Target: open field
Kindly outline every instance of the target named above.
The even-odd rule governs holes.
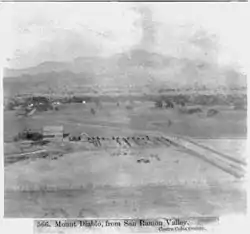
[[[131,147],[126,147],[104,141],[100,147],[86,146],[90,143],[75,142],[70,143],[66,141],[61,144],[33,147],[30,151],[43,149],[48,150],[52,148],[64,152],[55,160],[46,158],[27,159],[5,166],[5,217],[74,217],[78,216],[97,217],[149,217],[173,215],[181,216],[190,215],[204,216],[221,215],[231,213],[245,213],[246,196],[243,187],[243,180],[237,177],[240,166],[234,165],[233,172],[237,171],[236,175],[229,170],[223,170],[216,164],[213,152],[201,150],[204,155],[192,155],[192,151],[164,143],[156,145],[154,143],[140,144],[131,143]],[[220,152],[224,152],[239,160],[245,160],[244,149],[246,142],[246,110],[233,110],[228,107],[212,106],[220,112],[211,118],[206,116],[207,107],[201,106],[203,112],[190,115],[184,114],[175,109],[155,109],[153,103],[147,102],[136,102],[132,104],[132,108],[128,109],[125,103],[121,103],[119,107],[114,103],[102,102],[102,106],[96,107],[93,103],[81,104],[70,104],[62,105],[59,111],[50,111],[40,112],[28,117],[17,117],[14,111],[5,111],[4,122],[5,156],[22,152],[19,147],[20,143],[13,143],[13,137],[25,128],[40,130],[44,125],[64,125],[64,131],[76,135],[84,132],[91,136],[97,136],[110,138],[114,136],[127,137],[138,135],[156,135],[163,134],[168,137],[184,136]],[[230,164],[227,160],[222,162],[224,169]],[[90,108],[95,108],[97,114],[91,114]],[[149,163],[139,162],[142,158]],[[69,151],[63,151],[68,147]]]
[[[124,128],[137,131],[142,130],[156,131],[160,130],[167,134],[178,134],[198,138],[225,138],[246,137],[246,110],[234,110],[224,107],[212,107],[219,110],[218,114],[210,118],[206,117],[205,113],[201,113],[190,115],[186,115],[178,112],[178,110],[167,110],[155,109],[152,103],[147,103],[133,104],[133,109],[127,110],[124,104],[117,108],[116,103],[103,103],[102,107],[96,108],[97,114],[92,116],[90,109],[95,104],[71,104],[63,105],[58,112],[51,111],[43,112],[27,118],[16,117],[14,111],[7,111],[4,113],[5,141],[10,140],[19,131],[26,127],[34,129],[39,129],[45,125],[63,125],[66,132],[73,132],[77,130],[87,132],[89,135],[107,135],[110,127]],[[100,129],[100,126],[107,127],[103,130],[96,130],[95,125]],[[202,107],[202,111],[206,112],[207,107]],[[168,124],[170,119],[171,125]]]
[[[74,217],[79,215],[95,217],[148,217],[172,215],[182,216],[189,215],[205,216],[210,215],[221,215],[234,212],[239,213],[246,212],[244,207],[246,196],[241,184],[232,176],[202,160],[170,148],[160,147],[156,149],[131,150],[127,155],[112,156],[110,151],[82,152],[64,155],[61,159],[51,161],[44,159],[33,161],[25,161],[8,166],[5,170],[5,205],[6,209],[5,215],[9,217],[42,217],[46,214],[51,217],[66,215],[59,212],[61,207],[66,212],[68,217]],[[149,164],[137,163],[136,159],[141,157],[151,159]],[[159,160],[152,157],[154,153],[158,155]]]

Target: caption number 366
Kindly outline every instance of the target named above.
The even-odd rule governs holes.
[[[49,221],[37,221],[37,227],[50,227]]]

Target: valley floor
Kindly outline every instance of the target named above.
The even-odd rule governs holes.
[[[230,171],[240,170],[236,164],[223,161],[230,170],[223,170],[210,160],[214,158],[213,152],[209,151],[203,157],[194,155],[184,149],[180,150],[178,147],[162,145],[156,147],[142,146],[127,148],[105,146],[95,150],[81,147],[80,143],[72,143],[73,152],[66,152],[55,160],[44,158],[23,160],[5,166],[5,217],[20,217],[24,218],[33,217],[68,217],[73,218],[77,216],[88,217],[132,217],[187,216],[218,216],[229,214],[246,213],[246,196],[244,186],[244,179],[236,177]],[[117,108],[108,105],[97,111],[97,115],[91,115],[87,106],[72,105],[57,112],[46,112],[24,119],[18,118],[11,112],[5,112],[5,158],[14,153],[18,153],[18,146],[11,142],[14,135],[25,127],[38,129],[46,125],[63,125],[66,132],[80,133],[85,132],[92,136],[127,136],[148,131],[152,133],[161,132],[168,136],[180,135],[187,136],[198,143],[203,144],[220,152],[244,161],[246,156],[244,152],[246,144],[245,134],[246,124],[246,117],[244,113],[227,110],[221,110],[219,114],[210,119],[202,115],[184,116],[174,110],[153,110],[145,106],[139,105],[132,110]],[[143,157],[148,163],[140,162]],[[126,150],[126,155],[120,152]]]

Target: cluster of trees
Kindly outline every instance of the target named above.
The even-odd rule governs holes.
[[[132,97],[134,96],[122,97],[116,98],[118,97],[104,96],[75,95],[59,98],[54,98],[53,100],[43,96],[17,98],[13,98],[9,100],[5,108],[9,110],[14,110],[18,106],[25,107],[32,103],[36,106],[42,106],[49,109],[50,105],[54,102],[67,103],[84,103],[82,102],[90,103],[90,102],[94,103],[98,106],[101,106],[101,101],[114,102],[125,100],[129,100],[131,101],[135,100],[146,101],[154,101],[156,108],[174,108],[174,105],[182,106],[189,105],[203,105],[207,106],[211,105],[231,105],[235,106],[235,109],[242,109],[246,108],[247,104],[247,95],[239,95],[227,94],[229,95],[215,94],[208,95],[202,94],[192,94],[194,95],[186,94],[180,94],[162,95],[160,94],[156,96],[151,95],[147,95]]]
[[[203,95],[200,94],[196,95],[160,95],[156,97],[149,97],[150,100],[154,102],[156,107],[161,108],[173,108],[174,105],[184,106],[187,105],[202,105],[206,106],[221,105],[232,105],[237,109],[244,109],[247,105],[247,99],[246,95],[238,96],[240,95]]]
[[[18,135],[14,137],[14,141],[26,140],[30,140],[35,141],[42,140],[43,138],[43,134],[39,132],[33,131],[29,129],[25,129],[25,130],[19,133],[18,134]]]

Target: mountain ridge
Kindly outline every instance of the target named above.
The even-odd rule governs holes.
[[[5,69],[4,78],[13,78],[23,80],[23,82],[39,82],[40,79],[42,83],[48,82],[57,85],[62,81],[66,86],[77,81],[77,85],[92,84],[98,84],[102,85],[109,84],[114,86],[131,84],[143,86],[154,85],[161,87],[163,85],[170,87],[196,86],[210,86],[216,87],[216,85],[233,86],[246,86],[246,77],[241,73],[230,67],[220,66],[211,62],[196,59],[196,60],[185,58],[178,58],[140,49],[135,49],[124,53],[120,53],[109,57],[78,57],[70,62],[64,62],[46,61],[33,67],[22,69]]]

